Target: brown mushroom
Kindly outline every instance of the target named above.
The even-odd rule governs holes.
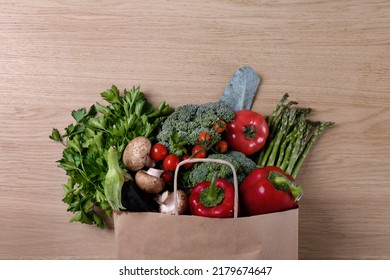
[[[163,179],[159,177],[162,175],[161,174],[165,171],[153,168],[149,168],[149,170],[148,171],[140,170],[135,174],[135,181],[137,186],[142,190],[147,193],[156,194],[160,193],[164,188],[165,184]]]
[[[160,195],[158,195],[156,200],[160,206],[160,213],[174,215],[175,213],[175,207],[174,192],[165,191]],[[177,210],[179,215],[182,215],[186,213],[188,209],[189,205],[188,198],[186,194],[183,190],[177,190]]]
[[[139,136],[130,141],[127,145],[123,153],[122,160],[127,169],[133,171],[137,171],[145,167],[152,167],[156,164],[149,155],[151,148],[151,143],[149,139],[143,136]]]

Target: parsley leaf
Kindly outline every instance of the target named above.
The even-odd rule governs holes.
[[[54,128],[53,127],[51,135],[48,137],[51,139],[58,142],[62,142],[62,136],[60,134],[58,129]]]
[[[83,118],[87,115],[87,113],[85,108],[82,108],[78,110],[73,110],[72,112],[72,116],[76,121],[77,122],[81,122]]]
[[[129,141],[138,136],[146,136],[152,140],[156,135],[156,128],[174,111],[169,105],[163,102],[155,109],[146,99],[139,86],[126,90],[122,94],[114,84],[111,88],[101,93],[101,97],[109,104],[103,105],[97,102],[88,109],[84,108],[73,110],[71,114],[75,122],[70,124],[65,128],[62,136],[58,129],[53,128],[49,138],[64,145],[61,159],[57,161],[59,168],[63,169],[68,177],[67,182],[63,185],[64,193],[62,201],[68,205],[68,211],[74,214],[69,222],[79,222],[87,224],[94,224],[101,228],[105,226],[104,221],[95,209],[100,208],[107,216],[112,216],[112,210],[105,195],[103,184],[108,170],[108,166],[105,155],[110,147],[114,146],[121,155]],[[120,167],[125,168],[120,161]]]

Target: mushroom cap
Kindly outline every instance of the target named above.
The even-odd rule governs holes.
[[[150,140],[146,137],[140,136],[131,140],[127,145],[123,153],[122,160],[127,169],[133,171],[137,171],[141,169],[148,164],[150,166],[149,162],[151,161],[149,154],[152,146]]]
[[[139,188],[147,193],[156,194],[160,193],[164,188],[165,185],[164,180],[158,177],[149,174],[145,171],[143,170],[139,170],[135,175],[135,180],[136,184]]]

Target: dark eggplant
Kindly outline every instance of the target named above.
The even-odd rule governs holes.
[[[127,211],[136,212],[153,212],[158,211],[158,205],[151,195],[144,192],[136,186],[132,179],[124,183],[122,187],[121,198],[122,206],[126,208]]]

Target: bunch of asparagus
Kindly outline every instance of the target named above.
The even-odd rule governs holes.
[[[294,101],[286,102],[289,96],[286,92],[281,100],[276,105],[270,116],[267,117],[267,123],[269,127],[269,135],[266,143],[259,155],[258,161],[258,165],[263,166],[277,166],[289,174],[295,179],[304,161],[313,145],[317,139],[326,129],[334,124],[334,122],[327,122],[311,121],[305,118],[312,112],[312,108],[301,108],[295,107],[298,103]]]

